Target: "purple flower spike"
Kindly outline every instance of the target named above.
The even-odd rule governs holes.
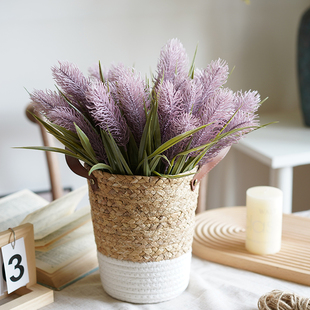
[[[236,129],[246,127],[252,127],[259,126],[258,116],[255,113],[259,107],[260,103],[260,95],[255,91],[249,91],[244,93],[240,92],[233,94],[233,99],[230,103],[231,111],[231,116],[236,112],[235,116],[233,118],[227,126],[223,132],[224,133]],[[209,161],[217,155],[221,149],[222,149],[236,143],[242,139],[244,135],[252,131],[255,128],[249,128],[247,129],[241,130],[224,138],[217,142],[215,146],[211,147],[200,163],[202,165]],[[218,132],[228,122],[229,118],[220,125],[215,132]]]
[[[102,82],[98,81],[89,87],[86,97],[88,102],[87,107],[90,114],[94,120],[96,125],[105,131],[111,133],[116,142],[120,146],[126,146],[129,140],[129,133],[127,125],[125,120],[117,104],[116,104],[108,91],[107,87]]]
[[[184,82],[180,88],[181,94],[182,92],[183,101],[181,104],[181,110],[187,113],[192,113],[194,107],[197,102],[201,102],[203,93],[203,88],[201,84],[197,83],[193,80],[189,79],[185,81]]]
[[[250,126],[259,126],[258,116],[254,113],[258,110],[261,101],[260,96],[257,91],[250,91],[243,93],[240,91],[234,95],[233,106],[234,104],[234,112],[237,111],[236,115],[228,125],[225,130],[225,132],[233,129],[238,128]],[[247,129],[242,133],[244,134],[251,130]]]
[[[176,89],[187,79],[188,75],[188,57],[186,52],[181,42],[177,39],[172,39],[168,41],[168,42],[161,51],[159,60],[157,68],[157,77],[155,81],[155,88],[163,81],[171,81],[175,85]]]
[[[62,90],[68,97],[72,102],[75,105],[82,107],[86,104],[85,98],[85,94],[87,90],[90,83],[89,79],[86,78],[83,74],[78,68],[78,67],[73,64],[66,62],[59,62],[59,67],[52,67],[52,73],[56,83],[60,86]]]
[[[202,87],[203,91],[203,95],[202,95],[200,100],[195,104],[193,111],[193,115],[199,114],[203,105],[207,103],[208,100],[215,92],[218,89],[224,84],[226,83],[228,77],[228,73],[229,68],[225,61],[219,59],[216,61],[212,61],[205,70],[195,70],[194,82]]]
[[[161,132],[162,142],[166,142],[171,136],[169,132],[169,128],[172,121],[182,114],[182,106],[183,100],[181,91],[176,91],[174,86],[171,81],[165,81],[160,85],[157,93],[158,107],[158,115],[160,127]]]
[[[118,78],[114,84],[115,88],[113,88],[115,93],[115,97],[122,110],[127,121],[128,126],[130,129],[137,144],[139,145],[143,132],[146,121],[146,111],[150,104],[150,95],[149,90],[146,85],[144,80],[132,70],[125,70]]]
[[[58,92],[48,90],[45,92],[41,90],[34,90],[34,91],[30,96],[31,100],[37,104],[36,106],[36,110],[47,117],[48,118],[49,113],[55,109],[59,107],[67,107],[69,106],[65,99],[57,93]]]
[[[121,63],[117,64],[119,65],[112,65],[109,71],[108,70],[108,74],[107,78],[109,82],[114,82],[119,80],[119,78],[123,76],[128,74],[128,72],[132,71],[131,69],[126,67]]]
[[[172,120],[170,124],[168,133],[166,139],[168,140],[178,135],[194,129],[198,127],[199,127],[199,120],[194,117],[193,115],[185,113],[182,113],[182,114]],[[187,138],[181,141],[166,151],[165,154],[167,158],[171,159],[180,152],[184,151],[189,142],[191,138],[192,137],[187,137]],[[191,144],[191,148],[193,147]]]
[[[36,90],[30,97],[37,104],[35,109],[47,118],[50,122],[58,125],[64,128],[73,132],[77,132],[75,128],[74,123],[85,133],[89,140],[96,154],[97,160],[103,162],[107,162],[106,154],[99,135],[98,135],[87,121],[85,121],[84,117],[69,105],[66,100],[62,96],[55,92],[49,91],[45,92]]]

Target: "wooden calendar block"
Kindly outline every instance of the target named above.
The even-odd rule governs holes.
[[[9,300],[0,306],[0,310],[17,309],[23,310],[30,309],[28,310],[38,309],[48,304],[53,302],[54,298],[53,295],[53,291],[37,284],[36,273],[34,239],[33,224],[24,224],[2,232],[0,232],[0,249],[8,244],[14,244],[14,238],[17,240],[22,238],[24,239],[27,262],[29,281],[26,285],[18,289],[11,294],[4,293],[4,295],[0,296],[0,300]],[[11,296],[12,294],[19,296],[12,300]]]

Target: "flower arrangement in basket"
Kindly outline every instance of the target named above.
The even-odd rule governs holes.
[[[35,90],[30,97],[36,104],[36,119],[66,148],[31,147],[27,148],[64,153],[71,169],[89,179],[89,192],[96,243],[103,286],[110,295],[123,300],[134,302],[157,302],[175,297],[187,287],[189,278],[189,268],[194,222],[194,213],[197,201],[197,191],[190,190],[190,182],[197,169],[215,160],[221,153],[248,133],[261,127],[256,114],[261,102],[259,94],[255,91],[235,92],[223,86],[228,78],[229,70],[225,61],[219,59],[210,63],[206,69],[195,69],[194,59],[189,66],[188,56],[180,41],[172,38],[161,50],[156,74],[149,81],[133,68],[128,68],[121,64],[113,66],[108,70],[103,70],[100,65],[90,69],[90,76],[86,78],[75,65],[64,62],[51,69],[57,85],[57,91],[45,91]],[[144,275],[151,272],[154,276],[149,278]],[[86,168],[78,166],[81,161]]]

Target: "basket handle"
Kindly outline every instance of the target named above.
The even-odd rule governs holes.
[[[79,160],[73,157],[66,155],[65,154],[66,161],[68,166],[72,171],[78,175],[86,178],[90,181],[90,185],[93,191],[97,191],[99,189],[98,182],[96,178],[93,174],[89,175],[87,169],[81,164]]]
[[[230,148],[230,146],[221,150],[217,156],[211,161],[202,166],[194,176],[191,182],[191,190],[194,191],[196,187],[203,177],[209,172],[225,157],[228,152]]]

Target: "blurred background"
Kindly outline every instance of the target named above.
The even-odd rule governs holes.
[[[36,89],[54,89],[54,84],[51,74],[50,67],[57,64],[58,60],[65,60],[75,63],[86,75],[90,66],[100,61],[103,66],[109,67],[111,63],[123,62],[127,67],[133,65],[141,72],[149,75],[150,70],[155,71],[160,50],[170,38],[180,38],[191,60],[198,43],[196,67],[206,67],[211,60],[219,58],[225,59],[234,71],[228,82],[228,86],[234,90],[258,90],[262,98],[269,97],[258,112],[265,113],[300,110],[297,80],[296,57],[298,27],[302,14],[310,5],[309,0],[252,0],[249,6],[240,0],[153,0],[117,0],[113,1],[99,0],[12,0],[8,1],[0,0],[0,133],[0,196],[26,188],[35,191],[44,191],[50,189],[45,154],[39,151],[11,149],[15,146],[36,146],[42,144],[38,128],[25,117],[25,109],[29,101],[29,93]],[[232,149],[228,155],[209,175],[207,208],[222,207],[226,205],[245,205],[245,192],[247,188],[257,185],[268,185],[269,177],[269,168]],[[307,203],[310,199],[310,166],[294,167],[294,189],[293,200],[294,210],[309,209]],[[72,173],[66,166],[64,157],[59,155],[63,187],[76,188],[85,184],[85,180]],[[234,168],[235,174],[232,179],[238,189],[232,194],[223,198],[223,182],[230,168],[227,164],[234,155]]]

